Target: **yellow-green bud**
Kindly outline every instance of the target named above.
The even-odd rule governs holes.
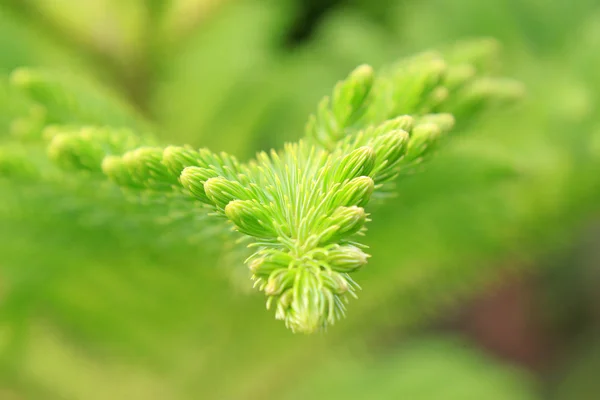
[[[206,195],[204,185],[208,180],[217,176],[216,172],[210,169],[192,166],[184,168],[184,169],[181,173],[179,180],[183,187],[187,189],[190,193],[201,201],[208,204],[212,204],[212,200]]]
[[[440,128],[441,132],[444,133],[450,131],[453,127],[455,123],[455,119],[453,115],[448,113],[440,113],[436,114],[428,114],[424,115],[418,119],[418,126],[427,123],[432,123],[436,125]]]
[[[403,115],[401,116],[387,120],[376,127],[374,135],[376,137],[387,133],[391,131],[402,130],[408,132],[411,130],[414,125],[414,118],[409,115]]]
[[[163,150],[162,162],[173,175],[179,177],[184,169],[191,166],[201,166],[199,159],[199,152],[189,147],[169,146]]]
[[[252,200],[234,200],[227,204],[224,211],[226,215],[235,225],[239,232],[252,236],[262,238],[276,237],[277,233],[273,224],[273,217],[269,215],[268,211],[257,202]]]
[[[332,110],[338,122],[344,127],[353,121],[358,115],[356,115],[364,102],[372,87],[374,75],[373,67],[366,65],[361,65],[351,72],[347,79],[337,84],[332,97]]]
[[[399,160],[405,155],[409,138],[409,134],[402,130],[395,130],[377,138],[373,145],[377,153],[376,160],[377,169],[374,174],[375,178],[378,182],[390,178],[394,173],[394,168]]]
[[[145,186],[155,189],[159,189],[170,188],[172,184],[177,183],[177,177],[170,173],[166,166],[162,162],[163,149],[156,147],[142,147],[125,153],[123,157],[124,162],[130,172],[137,181]]]
[[[269,278],[266,285],[264,289],[265,294],[269,296],[273,296],[281,294],[284,291],[292,287],[295,279],[295,275],[299,271],[295,269],[284,269],[275,271]]]
[[[101,163],[105,155],[101,146],[97,146],[94,142],[84,139],[78,135],[69,132],[69,133],[58,134],[53,137],[47,149],[48,157],[54,162],[62,168],[79,169],[94,171],[100,171],[101,167]]]
[[[268,258],[260,257],[249,262],[248,267],[253,274],[257,276],[268,276],[278,269],[288,268],[277,263],[270,261]]]
[[[367,205],[374,190],[374,180],[366,176],[362,176],[353,179],[349,182],[341,186],[337,193],[334,196],[332,200],[332,206],[336,207],[343,206],[356,206],[363,207]]]
[[[370,174],[375,164],[375,159],[376,155],[372,147],[368,146],[363,146],[353,151],[342,159],[336,171],[334,178],[335,182],[343,182],[361,176],[366,176]]]
[[[476,75],[476,70],[474,66],[470,64],[460,64],[451,66],[448,70],[444,81],[444,85],[451,90],[457,89],[462,86],[470,80]]]
[[[246,189],[239,183],[235,181],[232,181],[222,177],[215,177],[206,181],[204,185],[204,190],[209,199],[218,207],[224,209],[231,201],[240,199],[241,200],[246,200],[251,197]]]
[[[356,246],[348,245],[341,246],[337,246],[327,252],[327,262],[334,271],[346,273],[355,271],[366,264],[369,256]]]
[[[441,131],[440,127],[433,123],[424,123],[416,126],[411,133],[405,160],[408,161],[412,161],[422,157],[432,150],[440,137]]]
[[[347,207],[342,207],[337,208],[331,216],[327,220],[327,224],[336,228],[328,230],[328,234],[320,239],[320,243],[324,243],[333,241],[337,241],[342,238],[348,237],[360,231],[365,224],[367,215],[363,208],[355,206]]]
[[[138,188],[142,186],[133,178],[124,162],[122,157],[109,155],[104,158],[102,162],[102,169],[103,173],[120,186],[124,186]]]
[[[335,294],[343,294],[349,291],[350,286],[347,281],[340,273],[333,271],[321,274],[321,278],[324,286],[328,289]]]

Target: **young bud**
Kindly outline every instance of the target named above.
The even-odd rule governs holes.
[[[279,265],[286,268],[290,266],[294,259],[288,252],[280,250],[272,249],[261,250],[259,254],[269,262]]]
[[[247,235],[262,238],[276,237],[277,233],[273,225],[272,217],[258,202],[250,200],[235,200],[228,203],[225,208],[225,214],[235,225],[238,231]]]
[[[130,172],[137,181],[147,187],[154,189],[161,189],[170,188],[173,184],[177,182],[177,177],[170,173],[166,166],[162,162],[162,157],[163,151],[161,148],[149,147],[142,147],[126,153],[122,158]]]
[[[396,115],[401,114],[412,114],[419,111],[423,103],[430,95],[432,91],[441,84],[447,67],[445,61],[436,53],[430,52],[416,56],[399,64],[393,75],[394,85],[394,112]]]
[[[323,290],[319,278],[315,275],[315,271],[305,268],[300,268],[297,273],[301,275],[297,278],[297,291],[298,295],[294,297],[288,313],[286,316],[286,324],[293,332],[304,333],[313,333],[324,326],[326,323],[326,315],[324,311],[328,310],[336,305],[329,303],[327,296],[323,296]]]
[[[142,187],[130,174],[127,167],[124,163],[122,157],[109,155],[104,158],[102,162],[102,169],[103,173],[120,186],[138,188]]]
[[[55,135],[52,139],[47,149],[48,157],[55,163],[62,168],[69,169],[78,169],[92,171],[100,171],[102,161],[105,155],[103,148],[92,141],[86,140],[76,134],[70,132]]]
[[[210,169],[191,166],[183,169],[180,175],[179,180],[183,187],[187,189],[190,193],[201,201],[208,204],[212,204],[212,200],[209,199],[205,192],[204,184],[210,179],[217,177],[217,173]]]
[[[235,181],[231,181],[222,177],[215,177],[215,178],[208,179],[204,185],[204,190],[209,199],[217,206],[223,210],[232,200],[246,200],[250,198],[249,194],[245,188],[239,183]]]
[[[360,111],[364,102],[372,87],[374,75],[373,69],[368,65],[361,65],[350,74],[347,79],[337,84],[332,97],[332,110],[338,122],[343,126],[351,125],[355,119],[360,116]]]
[[[334,178],[335,182],[343,182],[361,176],[367,176],[372,170],[375,164],[375,151],[369,146],[363,146],[353,151],[342,159],[336,171]]]
[[[366,222],[366,214],[363,208],[353,206],[349,207],[338,207],[330,217],[328,218],[327,223],[335,228],[328,231],[328,234],[320,239],[321,243],[336,241],[342,238],[348,237],[360,231]]]
[[[376,176],[393,168],[400,158],[403,157],[406,152],[409,135],[407,132],[401,130],[397,130],[388,133],[376,139],[373,145],[377,155],[375,164],[378,168]]]
[[[325,273],[321,274],[321,278],[323,282],[323,285],[333,293],[339,295],[348,292],[350,286],[347,281],[340,273],[336,272],[331,272],[329,273]]]
[[[281,294],[284,291],[292,287],[296,273],[298,272],[298,270],[292,269],[284,269],[275,271],[269,278],[266,285],[264,289],[265,294],[269,296],[273,296]]]
[[[286,314],[292,303],[294,297],[294,293],[293,289],[289,289],[282,293],[282,294],[277,301],[276,319],[281,320],[285,319]]]
[[[454,127],[455,119],[452,114],[444,113],[437,114],[427,114],[423,116],[418,119],[418,126],[427,123],[432,123],[436,125],[440,128],[441,132],[444,133],[448,132]]]
[[[385,121],[375,126],[370,126],[359,133],[362,137],[361,143],[368,143],[377,153],[377,149],[373,142],[389,133],[396,131],[401,131],[410,132],[414,124],[414,117],[408,115],[404,115],[394,118],[385,120]]]
[[[327,261],[331,268],[335,271],[343,273],[352,272],[360,268],[366,264],[369,256],[357,247],[350,245],[344,245],[342,246],[337,246],[333,249],[328,251],[327,257]]]
[[[362,176],[353,179],[349,182],[343,185],[334,196],[332,200],[332,204],[334,207],[343,206],[348,206],[346,207],[355,206],[364,207],[369,201],[374,189],[374,180],[366,176]]]
[[[484,77],[472,81],[458,92],[453,98],[453,100],[446,109],[458,118],[458,120],[471,119],[480,112],[491,107],[496,107],[508,105],[514,103],[525,95],[525,89],[521,83],[511,79]]]
[[[420,109],[420,113],[429,112],[432,110],[437,109],[449,98],[450,93],[449,89],[443,86],[439,86],[434,88],[423,102]]]
[[[287,266],[282,266],[281,264],[270,261],[268,258],[264,257],[254,258],[250,263],[249,261],[248,267],[253,274],[257,276],[269,276],[275,271],[279,269],[287,269]]]
[[[401,116],[387,120],[376,127],[375,130],[376,132],[374,136],[376,137],[387,133],[392,131],[401,130],[408,132],[411,130],[414,125],[414,118],[409,115],[403,115]]]
[[[179,177],[184,169],[191,166],[201,166],[199,159],[199,153],[195,150],[189,147],[169,146],[163,150],[162,163],[168,168],[169,172],[175,176]]]
[[[416,126],[411,133],[405,160],[408,162],[415,160],[424,156],[432,150],[440,137],[441,131],[438,125],[431,123],[424,123]]]
[[[473,78],[476,74],[476,70],[474,66],[470,64],[460,64],[451,66],[448,70],[444,82],[444,86],[451,90],[455,90],[463,85]]]

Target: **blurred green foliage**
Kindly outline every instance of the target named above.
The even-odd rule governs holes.
[[[424,324],[499,280],[507,270],[540,269],[548,264],[536,261],[562,252],[597,213],[600,194],[600,57],[600,8],[596,1],[493,0],[349,2],[329,9],[306,40],[290,46],[287,36],[300,7],[295,1],[245,0],[95,1],[1,0],[0,9],[0,399],[113,399],[446,398],[540,398],[542,392],[531,376],[469,349],[443,334],[432,340],[419,339]],[[8,85],[10,72],[19,67],[46,67],[77,80],[93,81],[111,103],[128,104],[126,114],[158,134],[162,143],[189,144],[231,152],[243,159],[301,136],[306,118],[320,98],[356,65],[367,63],[379,67],[408,54],[478,36],[493,36],[503,45],[502,72],[526,83],[528,98],[519,106],[460,128],[461,135],[447,145],[423,173],[403,179],[398,186],[399,197],[374,212],[367,239],[374,261],[359,275],[363,289],[345,321],[321,336],[293,336],[264,311],[263,298],[247,293],[247,274],[236,254],[214,245],[216,233],[196,228],[205,224],[184,215],[174,221],[142,204],[130,203],[118,188],[85,175],[64,176],[47,158],[41,128],[48,117]],[[594,393],[595,351],[569,362],[555,398],[580,399]],[[389,331],[402,338],[402,343],[376,343]]]

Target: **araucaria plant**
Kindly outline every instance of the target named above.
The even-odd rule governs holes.
[[[40,130],[50,159],[64,171],[62,176],[75,174],[79,180],[101,180],[107,177],[122,189],[128,198],[157,213],[176,210],[201,224],[210,224],[210,217],[227,228],[239,232],[239,241],[252,250],[246,261],[256,287],[267,296],[267,307],[294,332],[311,333],[330,325],[343,316],[349,299],[356,296],[359,286],[351,276],[370,260],[361,239],[365,233],[371,207],[394,193],[394,184],[399,176],[417,171],[455,125],[463,127],[489,106],[513,101],[522,91],[519,83],[489,76],[486,71],[497,45],[488,39],[461,44],[447,52],[429,52],[404,60],[377,74],[367,64],[356,68],[347,78],[336,85],[331,95],[324,98],[308,121],[304,138],[279,150],[259,153],[253,161],[241,162],[231,155],[185,146],[159,147],[151,134],[152,128],[131,114],[126,107],[114,103],[101,91],[69,82],[57,75],[30,69],[16,70],[11,82],[17,92],[35,104],[28,109],[43,110],[18,117],[15,129],[25,126],[31,131]],[[40,174],[39,179],[58,179]]]

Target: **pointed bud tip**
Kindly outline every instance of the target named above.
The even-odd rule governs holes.
[[[246,203],[247,203],[247,201],[239,200],[234,200],[230,202],[229,202],[225,208],[225,212],[229,217],[229,214],[235,215],[239,215],[241,211],[242,212],[245,211],[248,207]]]
[[[114,171],[121,168],[122,166],[122,157],[113,155],[109,155],[103,158],[101,166],[103,172],[107,175],[109,175]]]
[[[336,182],[343,182],[361,176],[369,175],[374,167],[376,159],[376,153],[371,146],[363,146],[356,149],[347,155],[341,160],[334,177]]]
[[[372,77],[374,75],[374,71],[373,67],[367,64],[362,64],[355,68],[351,75],[355,77],[367,78],[367,79]]]
[[[207,179],[203,186],[204,186],[204,191],[208,197],[214,204],[223,209],[233,200],[247,200],[251,197],[246,189],[237,181],[230,180],[219,176],[215,176]]]
[[[189,185],[197,177],[197,173],[198,167],[187,167],[185,168],[184,168],[179,177],[180,182],[185,186]]]

